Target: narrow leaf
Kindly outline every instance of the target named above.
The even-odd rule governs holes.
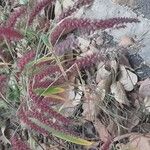
[[[39,88],[34,91],[39,95],[44,96],[50,96],[56,94],[63,93],[65,90],[63,88],[59,87],[51,87],[47,88]]]
[[[36,124],[42,128],[43,128],[47,131],[51,133],[55,136],[62,139],[67,141],[70,142],[81,145],[89,146],[93,144],[93,142],[88,141],[78,137],[71,135],[70,135],[66,133],[64,133],[60,131],[55,130],[52,128],[44,124],[38,120],[34,118],[30,118],[31,121]]]
[[[48,97],[55,98],[53,99],[58,99],[64,101],[65,101],[65,98],[62,97],[57,95],[50,95],[46,97]]]

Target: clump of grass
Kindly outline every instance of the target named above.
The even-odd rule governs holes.
[[[75,120],[68,118],[71,116],[66,116],[62,112],[58,111],[65,102],[62,101],[63,97],[61,94],[66,92],[65,88],[61,93],[60,87],[68,83],[73,84],[69,77],[72,76],[77,79],[82,78],[79,72],[85,70],[89,70],[99,62],[103,61],[103,62],[107,61],[107,57],[98,51],[78,58],[82,52],[80,49],[81,47],[77,38],[76,39],[75,31],[85,29],[88,31],[104,30],[110,28],[122,25],[123,28],[125,23],[138,23],[137,18],[112,18],[105,20],[94,20],[79,18],[73,18],[72,15],[74,13],[83,6],[92,4],[92,0],[87,0],[77,1],[74,6],[64,10],[60,16],[50,20],[44,16],[40,18],[39,13],[48,6],[55,5],[55,0],[43,0],[31,7],[27,4],[11,14],[6,21],[7,27],[0,26],[0,37],[3,41],[2,48],[10,50],[14,59],[11,61],[12,65],[9,69],[8,77],[9,75],[9,85],[12,85],[12,80],[16,83],[20,93],[13,102],[8,99],[8,102],[12,105],[13,109],[12,111],[16,118],[13,121],[14,115],[8,117],[12,124],[15,124],[15,131],[20,137],[22,128],[27,128],[38,141],[37,133],[42,135],[48,138],[51,134],[59,139],[74,143],[80,145],[84,145],[88,146],[93,144],[93,141],[81,136],[83,135],[71,129],[70,126],[76,126]],[[21,149],[28,149],[27,146],[30,147],[31,143],[27,142],[27,144],[20,138],[13,136],[12,139],[12,147],[17,150],[20,147],[24,147]],[[40,27],[40,19],[43,19],[52,23],[44,29]],[[23,18],[22,14],[26,15],[28,22]],[[49,147],[55,143],[53,142],[49,142]],[[37,89],[44,91],[39,94]],[[19,26],[16,22],[21,22],[23,23]],[[53,93],[54,89],[57,90],[55,94]],[[4,97],[8,98],[7,93]],[[38,16],[36,20],[34,20],[36,16]],[[4,77],[0,74],[0,78]],[[71,53],[71,55],[67,54]]]

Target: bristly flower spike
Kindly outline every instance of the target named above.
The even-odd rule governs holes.
[[[21,7],[10,14],[10,15],[6,22],[6,27],[14,27],[16,22],[19,17],[25,13],[26,9],[26,7],[22,6],[24,7]]]
[[[28,24],[31,25],[33,21],[37,14],[39,14],[41,10],[47,6],[48,5],[52,5],[52,2],[56,1],[54,0],[41,0],[41,1],[37,3],[29,15],[29,17]]]
[[[23,108],[25,107],[21,106],[17,114],[20,120],[20,122],[26,125],[31,129],[34,130],[39,133],[47,136],[50,134],[42,128],[38,126],[30,120],[29,121],[28,115],[28,111]]]
[[[105,20],[93,20],[85,18],[79,18],[81,19],[75,18],[69,18],[69,17],[64,19],[56,26],[51,34],[51,43],[54,45],[58,39],[58,37],[62,36],[63,35],[71,32],[76,29],[85,29],[94,31],[97,30],[102,29],[102,30],[115,27],[116,26],[121,25],[125,23],[135,23],[140,22],[137,19],[133,18],[113,18]]]
[[[12,146],[12,150],[31,150],[27,144],[27,143],[24,142],[19,136],[20,135],[14,135],[11,139]]]
[[[57,123],[52,122],[49,118],[48,115],[44,114],[45,113],[42,109],[42,112],[39,112],[37,111],[38,109],[35,110],[35,109],[32,111],[26,110],[25,111],[23,107],[21,107],[18,113],[18,115],[20,119],[20,121],[24,123],[26,125],[33,130],[35,130],[35,131],[40,133],[41,134],[48,136],[49,134],[50,133],[43,128],[37,123],[37,125],[33,120],[32,122],[32,118],[34,121],[35,119],[42,124],[43,124],[50,127],[51,129],[52,127],[52,130],[60,131],[64,133],[74,134],[72,133],[74,132],[69,131],[66,127],[69,125],[67,124],[66,124],[67,126],[65,127],[63,124],[61,125]],[[52,115],[52,113],[50,116],[51,119]]]
[[[76,36],[71,35],[69,36],[67,36],[67,38],[61,42],[59,42],[59,43],[55,45],[53,49],[55,54],[59,56],[63,55],[67,52],[68,52],[74,48],[76,48],[78,45],[78,40],[74,37]]]
[[[7,40],[16,41],[21,40],[23,37],[23,35],[14,29],[9,27],[0,27],[0,40],[6,38]]]
[[[33,60],[36,55],[36,52],[33,50],[31,50],[29,51],[22,56],[18,61],[17,66],[19,67],[20,71],[20,72],[24,69],[25,65],[31,61],[32,60]]]
[[[78,66],[79,69],[83,69],[84,68],[85,69],[92,66],[98,62],[102,61],[106,61],[107,60],[106,57],[107,56],[105,56],[101,53],[95,52],[95,53],[82,57],[74,61],[68,63],[68,67],[74,66],[71,71],[72,72],[73,70],[73,72],[77,70],[76,66]]]

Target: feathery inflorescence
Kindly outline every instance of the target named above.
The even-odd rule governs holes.
[[[33,21],[37,14],[39,14],[42,9],[43,9],[48,5],[52,5],[52,3],[56,0],[42,0],[36,4],[29,15],[29,17],[28,24],[31,25]]]
[[[15,135],[11,138],[12,150],[31,150],[27,144],[18,136],[20,135]]]
[[[72,14],[74,13],[83,6],[92,4],[93,0],[79,0],[74,3],[73,7],[70,7],[62,12],[62,13],[53,23],[53,20],[50,20],[52,27],[54,27],[51,32],[49,45],[53,44],[50,51],[53,53],[48,53],[48,57],[55,56],[52,54],[56,54],[58,56],[62,56],[60,62],[63,58],[63,63],[61,62],[62,66],[66,74],[66,80],[63,75],[59,65],[54,60],[42,61],[37,64],[33,62],[34,68],[33,74],[28,78],[28,84],[26,87],[29,98],[28,106],[26,101],[21,105],[17,114],[19,117],[21,123],[23,122],[30,129],[44,135],[49,136],[50,132],[43,127],[46,126],[50,128],[55,131],[59,131],[65,134],[72,134],[73,132],[66,127],[70,124],[73,124],[73,121],[64,115],[57,111],[57,107],[52,107],[58,104],[63,104],[62,96],[60,99],[59,95],[54,95],[57,97],[39,95],[36,91],[38,88],[45,89],[51,86],[55,86],[59,87],[61,84],[65,84],[70,75],[74,76],[78,75],[78,70],[88,69],[94,65],[98,62],[107,60],[106,56],[99,52],[93,52],[92,54],[81,57],[74,56],[70,56],[64,55],[73,51],[77,48],[77,53],[82,53],[77,36],[79,33],[76,34],[72,33],[76,29],[88,31],[102,30],[110,28],[124,28],[126,23],[136,23],[139,21],[134,18],[112,18],[104,20],[95,20],[84,18],[73,18]],[[23,35],[14,29],[16,22],[22,14],[26,11],[26,7],[22,6],[11,14],[6,22],[6,27],[0,27],[0,39],[5,39],[16,41],[22,39]],[[35,50],[30,50],[17,60],[17,66],[19,69],[19,73],[25,73],[25,69],[29,69],[26,65],[35,59],[36,55],[39,56]],[[29,13],[28,25],[31,25],[34,19],[39,13],[40,11],[49,5],[51,6],[55,0],[42,0],[36,4],[31,11],[30,15]],[[12,144],[14,149],[19,150],[27,150],[29,149],[26,143],[18,136],[14,136],[12,139]],[[39,49],[42,48],[40,52],[41,56],[47,52],[46,46],[44,39],[41,45],[40,44],[39,39],[35,39],[39,42]],[[0,81],[6,80],[6,76],[0,75]],[[46,31],[50,31],[49,25],[45,27],[44,35]],[[29,48],[32,48],[33,46],[29,44]],[[68,57],[73,60],[66,60]],[[60,36],[61,40],[57,40]],[[56,20],[56,26],[54,24]],[[27,107],[32,106],[29,108]],[[28,32],[28,26],[27,29]]]
[[[18,115],[20,119],[20,121],[27,125],[30,128],[35,131],[48,136],[49,134],[49,132],[43,127],[37,123],[34,122],[36,122],[40,122],[40,123],[50,127],[53,130],[61,132],[68,134],[77,134],[73,132],[72,132],[67,129],[68,124],[72,123],[71,122],[71,121],[63,116],[62,116],[54,111],[52,113],[52,109],[46,105],[44,106],[40,105],[43,107],[35,107],[31,110],[25,110],[24,106],[23,108],[22,106],[18,112]],[[53,122],[53,118],[57,119],[56,120],[56,122]],[[33,122],[35,121],[32,120],[36,120],[38,121]]]
[[[24,68],[27,63],[28,63],[35,58],[36,54],[37,53],[33,50],[31,50],[26,53],[18,60],[17,65],[18,66],[20,71],[23,71]]]
[[[137,23],[138,21],[137,19],[133,18],[112,18],[105,20],[94,20],[82,18],[78,19],[80,18],[67,18],[63,20],[56,26],[56,27],[52,33],[50,38],[52,39],[50,40],[53,45],[54,45],[60,36],[61,34],[61,36],[65,34],[69,33],[76,29],[85,29],[95,31],[95,30],[113,28],[113,27],[123,25],[125,23]]]
[[[23,37],[23,35],[18,31],[12,28],[8,27],[0,27],[0,39],[2,39],[6,38],[7,40],[16,41],[21,40]]]
[[[21,106],[17,114],[18,114],[18,116],[20,119],[21,123],[25,124],[31,129],[35,131],[40,133],[41,134],[48,136],[49,135],[48,131],[46,131],[42,128],[38,126],[30,120],[29,119],[28,117],[29,113],[23,106]]]
[[[71,35],[69,36],[67,36],[67,38],[61,42],[59,42],[59,43],[55,45],[53,49],[55,54],[59,56],[63,55],[68,52],[77,47],[78,45],[78,40],[74,37],[76,36]]]
[[[6,27],[14,27],[17,20],[18,18],[19,20],[19,16],[20,18],[22,14],[23,15],[25,13],[26,9],[27,8],[23,6],[23,7],[18,8],[18,9],[11,13],[9,17],[6,21]]]
[[[0,94],[2,94],[3,96],[6,92],[6,88],[7,80],[7,76],[5,75],[0,75]],[[1,99],[1,95],[0,96]]]

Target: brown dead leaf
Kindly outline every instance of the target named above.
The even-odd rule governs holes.
[[[150,150],[150,133],[148,136],[148,134],[144,136],[145,135],[139,134],[134,134],[136,135],[132,135],[130,138],[130,140],[129,144],[126,144],[133,149],[140,150]]]
[[[88,102],[84,103],[82,109],[83,107],[83,113],[82,114],[85,118],[86,120],[93,121],[96,115],[95,114],[95,104],[92,100],[88,100]]]
[[[125,55],[121,55],[121,57],[120,55],[118,59],[119,63],[119,64],[129,67],[131,67],[129,61]]]
[[[148,78],[143,81],[141,81],[141,84],[139,90],[139,94],[143,97],[150,96],[150,78]]]
[[[104,79],[105,81],[105,79],[110,78],[111,72],[105,68],[105,66],[104,62],[100,62],[98,66],[98,69],[96,78],[96,82],[99,83],[100,81]]]
[[[129,141],[129,142],[125,144],[120,142],[119,143],[115,145],[115,149],[120,150],[150,150],[150,134],[144,135],[143,135],[139,133],[130,133],[132,134],[127,134],[120,136],[120,140],[124,138],[128,137]],[[118,138],[117,142],[119,140]]]
[[[11,136],[11,134],[10,133],[14,130],[10,129],[12,130],[8,129],[4,124],[1,128],[1,131],[2,135],[0,137],[1,142],[5,144],[11,144],[9,136]]]
[[[148,97],[145,97],[144,102],[145,108],[149,113],[150,111],[150,96],[146,96]]]
[[[100,96],[99,96],[102,101],[105,97],[108,92],[109,94],[110,88],[110,87],[112,80],[111,75],[109,76],[105,79],[101,80],[98,84],[97,88],[97,92],[98,92]]]
[[[119,44],[119,46],[127,47],[133,45],[134,43],[134,39],[128,36],[124,36],[122,37],[121,38]],[[120,1],[124,2],[122,0]],[[124,1],[125,1],[126,0],[124,0]],[[132,0],[130,0],[130,1],[131,1]]]
[[[112,60],[110,63],[112,69],[113,69],[115,76],[117,75],[118,69],[118,62],[116,60]]]
[[[96,119],[95,122],[94,127],[95,125],[96,130],[99,134],[100,139],[104,142],[107,142],[108,140],[109,138],[110,140],[111,136],[108,131],[107,128],[108,127],[106,127],[102,124],[100,120]]]
[[[98,93],[101,100],[102,100],[104,99],[106,94],[110,91],[110,86],[112,82],[112,73],[106,69],[104,64],[102,61],[100,64],[99,62],[98,69],[96,79],[97,84],[98,82],[97,88],[98,89],[96,89]]]
[[[122,84],[118,81],[116,82],[115,82],[111,85],[110,89],[111,87],[111,91],[114,96],[115,100],[122,104],[129,105],[129,101],[126,95],[126,93]]]
[[[91,51],[93,54],[93,52],[97,52],[99,50],[93,45],[92,45],[90,40],[88,39],[86,39],[82,37],[78,37],[77,40],[78,38],[80,48],[83,53],[81,54],[84,56],[86,55],[84,53],[88,52],[86,51]]]
[[[85,100],[82,107],[83,109],[83,113],[82,114],[85,118],[86,120],[93,121],[95,118],[97,111],[95,105],[96,107],[97,100],[96,102],[97,99],[95,93],[91,93],[93,92],[89,90],[88,92],[88,89],[86,89],[86,94],[84,98],[85,98]]]
[[[137,84],[138,80],[137,75],[132,72],[129,70],[124,67],[126,66],[120,65],[120,70],[121,74],[120,72],[121,76],[119,80],[121,84],[122,82],[122,84],[126,91],[132,91],[133,90],[135,85]]]
[[[83,93],[82,91],[78,92],[75,93],[74,87],[70,85],[69,84],[66,88],[64,93],[60,95],[65,99],[65,100],[63,104],[59,109],[59,111],[61,110],[66,115],[64,116],[68,116],[72,113],[73,113],[75,106],[76,106],[81,102],[81,98]],[[80,90],[83,90],[80,88],[79,86]]]
[[[57,0],[55,6],[55,16],[59,16],[61,14],[63,10],[68,8],[69,7],[73,6],[74,2],[73,0],[62,0],[64,1]]]

